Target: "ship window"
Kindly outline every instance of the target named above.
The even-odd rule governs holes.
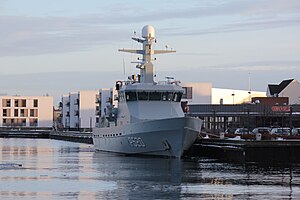
[[[182,93],[178,92],[176,93],[175,93],[173,97],[173,101],[178,102],[180,102],[182,97]]]
[[[162,95],[162,100],[165,101],[172,101],[173,99],[173,93],[169,92],[164,92]]]
[[[138,92],[138,100],[148,100],[149,93],[147,92]]]
[[[136,101],[137,100],[136,93],[137,92],[126,92],[126,101]]]
[[[149,95],[149,100],[152,100],[157,101],[161,100],[161,93],[159,92],[150,92]]]

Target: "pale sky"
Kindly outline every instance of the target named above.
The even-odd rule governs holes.
[[[137,72],[130,62],[135,60],[136,56],[117,52],[118,48],[136,48],[140,46],[130,39],[135,31],[139,35],[143,26],[149,24],[155,27],[157,40],[156,48],[163,48],[167,45],[178,51],[176,54],[158,56],[154,64],[158,78],[163,79],[165,75],[174,75],[176,79],[188,82],[211,82],[214,87],[244,89],[249,89],[249,76],[252,90],[265,91],[268,83],[279,83],[285,79],[294,78],[300,81],[300,0],[187,0],[183,1],[165,0],[138,1],[128,0],[112,0],[108,1],[96,0],[0,0],[0,81],[1,86],[0,93],[12,93],[12,90],[7,88],[1,81],[3,77],[14,80],[11,86],[13,93],[22,93],[28,88],[42,94],[55,91],[53,84],[47,84],[43,87],[34,87],[38,84],[31,74],[39,74],[39,76],[55,76],[60,73],[66,75],[65,79],[60,80],[62,85],[57,91],[62,87],[71,85],[62,81],[68,81],[77,71],[76,87],[65,88],[65,92],[80,89],[95,89],[108,86],[108,79],[111,83],[123,76],[123,58],[125,62],[126,75]],[[86,83],[88,77],[79,78],[81,73],[99,74],[99,81],[95,85]],[[22,89],[23,78],[28,81]]]

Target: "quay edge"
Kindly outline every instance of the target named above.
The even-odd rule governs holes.
[[[196,157],[194,156],[213,158],[231,162],[244,163],[256,162],[259,163],[300,163],[300,140],[265,140],[261,141],[249,140],[243,140],[221,139],[200,139],[193,145],[186,155],[190,157]]]
[[[55,131],[51,131],[49,137],[50,139],[54,139],[67,141],[76,142],[80,143],[93,144],[92,135],[92,133],[90,132],[81,132],[77,131],[71,132]]]

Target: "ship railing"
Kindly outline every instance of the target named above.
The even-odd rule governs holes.
[[[157,84],[160,85],[172,85],[173,84],[178,85],[182,82],[176,80],[174,81],[158,81]]]

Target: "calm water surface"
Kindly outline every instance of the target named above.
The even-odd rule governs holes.
[[[300,199],[300,165],[284,166],[261,166],[253,164],[244,165],[221,163],[217,161],[200,158],[182,159],[176,159],[144,157],[128,157],[110,153],[95,152],[92,145],[45,139],[0,139],[0,199],[129,199],[248,199]]]

